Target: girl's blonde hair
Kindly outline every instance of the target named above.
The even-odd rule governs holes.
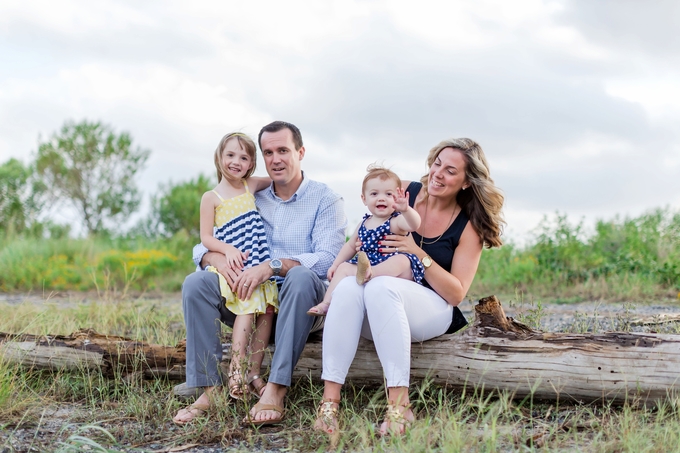
[[[468,138],[456,138],[442,141],[430,150],[427,159],[428,169],[432,166],[440,153],[446,148],[452,148],[461,152],[465,161],[465,172],[467,181],[470,185],[469,190],[460,190],[455,198],[457,202],[465,212],[473,226],[482,239],[484,245],[488,248],[502,246],[500,235],[506,222],[503,218],[502,209],[504,198],[501,190],[495,186],[494,182],[490,175],[489,167],[484,152],[479,144]],[[425,194],[426,201],[429,172],[421,178]]]
[[[367,173],[363,179],[362,188],[362,195],[365,191],[367,182],[372,179],[378,178],[382,180],[392,179],[397,183],[397,187],[401,187],[402,183],[398,175],[391,170],[377,163],[372,163],[367,168]]]
[[[257,159],[256,152],[256,146],[253,140],[245,134],[238,132],[231,132],[233,133],[226,134],[220,141],[214,153],[214,160],[217,173],[218,184],[223,177],[222,155],[228,141],[232,139],[236,139],[250,157],[252,161],[252,167],[248,170],[244,176],[244,179],[249,177],[255,172]]]

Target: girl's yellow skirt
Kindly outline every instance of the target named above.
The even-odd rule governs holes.
[[[273,306],[276,313],[278,310],[278,288],[276,283],[272,280],[268,280],[258,286],[248,300],[242,301],[237,296],[231,289],[224,276],[217,271],[213,266],[208,266],[205,270],[216,273],[218,275],[221,294],[225,299],[225,304],[226,308],[236,315],[251,314],[265,314],[268,305]]]

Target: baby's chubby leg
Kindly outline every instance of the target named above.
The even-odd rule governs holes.
[[[346,262],[339,265],[335,272],[327,290],[321,303],[311,308],[307,313],[312,316],[322,316],[326,314],[331,301],[333,291],[340,281],[349,276],[355,276],[356,274],[357,266]]]
[[[333,291],[340,281],[346,277],[356,275],[357,267],[356,265],[345,262],[339,265],[335,272],[322,302],[328,304],[330,303]]]
[[[390,257],[382,263],[372,266],[372,271],[373,277],[382,276],[389,276],[412,280],[413,280],[413,275],[411,267],[411,262],[407,256],[403,254],[397,254]]]
[[[332,285],[334,281],[336,287],[338,282],[344,278],[350,276],[355,276],[357,271],[357,265],[348,262],[344,262],[339,265],[334,275],[331,284]]]

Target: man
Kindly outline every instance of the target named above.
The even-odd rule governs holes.
[[[201,268],[211,265],[226,277],[239,298],[248,299],[259,284],[274,276],[279,284],[279,311],[275,325],[275,339],[276,347],[272,360],[269,380],[260,399],[250,412],[250,421],[255,424],[274,424],[283,420],[285,394],[291,383],[292,372],[301,354],[316,318],[306,315],[307,310],[321,301],[326,289],[324,282],[328,269],[345,241],[346,222],[342,198],[324,184],[308,179],[301,169],[300,163],[304,157],[305,151],[299,129],[290,123],[276,121],[263,127],[258,136],[258,141],[272,185],[268,188],[256,194],[256,203],[264,223],[272,260],[243,271],[229,268],[223,254],[208,251],[200,244],[194,248],[194,259]],[[187,330],[187,386],[206,387],[205,391],[193,405],[179,412],[175,418],[176,422],[185,423],[209,408],[211,390],[222,384],[218,364],[221,357],[221,346],[215,346],[214,336],[219,336],[220,326],[216,319],[232,326],[235,316],[224,307],[216,273],[201,271],[188,276],[183,285],[183,305]]]

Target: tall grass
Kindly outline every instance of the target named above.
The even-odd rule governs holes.
[[[634,298],[665,297],[677,297],[680,290],[680,213],[667,208],[654,210],[634,218],[619,218],[598,221],[593,232],[587,232],[581,222],[575,224],[570,222],[566,215],[557,214],[552,218],[545,217],[535,230],[527,245],[520,247],[510,243],[496,250],[485,251],[471,292],[475,294],[499,293],[510,294],[518,291],[534,295],[558,297],[603,298],[627,300]]]
[[[126,239],[97,238],[81,239],[38,239],[30,237],[20,237],[6,238],[0,242],[0,291],[41,291],[45,293],[68,290],[83,291],[96,290],[100,292],[124,292],[128,290],[153,290],[178,291],[184,277],[194,269],[191,259],[191,249],[194,244],[185,236],[179,235],[171,239],[152,241],[140,238]]]
[[[287,415],[283,427],[259,429],[241,425],[247,407],[220,394],[211,415],[185,427],[175,427],[169,420],[186,403],[171,397],[173,383],[162,379],[146,382],[134,374],[109,379],[96,371],[52,372],[21,369],[0,360],[0,451],[23,451],[27,445],[14,443],[21,436],[31,438],[31,451],[162,451],[191,444],[243,450],[352,451],[459,451],[482,452],[509,451],[680,451],[680,398],[672,396],[658,407],[648,408],[631,403],[616,408],[606,404],[536,403],[531,399],[514,400],[509,393],[491,394],[472,387],[461,393],[425,382],[412,384],[410,397],[417,420],[403,437],[379,438],[376,433],[385,411],[384,388],[344,386],[340,435],[331,437],[310,430],[323,389],[319,382],[301,380],[293,384],[286,400]],[[179,236],[163,242],[140,239],[85,239],[37,240],[29,238],[0,238],[0,291],[100,290],[91,303],[75,301],[53,303],[49,298],[41,303],[0,304],[0,332],[44,334],[67,334],[84,327],[154,343],[173,345],[185,336],[180,304],[124,297],[125,289],[146,290],[152,289],[177,290],[184,276],[194,269],[189,258],[193,240]],[[600,221],[592,232],[560,215],[543,220],[526,246],[507,245],[498,250],[485,251],[471,294],[522,293],[570,298],[584,297],[621,298],[675,296],[680,288],[680,214],[664,208],[633,218]],[[540,304],[533,315],[540,318]]]
[[[89,303],[75,302],[68,304],[47,301],[41,305],[27,301],[14,305],[0,303],[0,311],[3,315],[0,319],[0,332],[25,333],[40,335],[66,335],[83,328],[91,328],[98,332],[113,335],[118,335],[165,345],[173,345],[185,337],[181,304],[177,302],[172,303],[156,300],[125,300],[112,303],[100,300]]]
[[[247,409],[222,394],[217,395],[211,415],[185,427],[174,427],[170,421],[174,413],[186,403],[168,398],[172,387],[168,382],[156,381],[103,380],[74,374],[21,373],[21,389],[15,396],[33,401],[34,405],[0,415],[0,423],[10,427],[0,433],[0,449],[7,437],[46,425],[47,431],[34,446],[39,451],[53,451],[60,446],[96,444],[107,451],[174,451],[205,451],[205,447],[243,451],[271,451],[486,452],[509,451],[590,451],[597,452],[630,451],[640,452],[677,451],[680,440],[680,414],[675,399],[650,409],[629,403],[623,406],[535,403],[529,400],[514,400],[509,393],[453,392],[445,388],[421,383],[414,385],[410,395],[416,419],[403,437],[380,438],[377,433],[385,411],[385,393],[381,388],[346,385],[340,416],[340,432],[334,437],[311,430],[322,389],[316,382],[296,381],[286,398],[287,415],[283,425],[273,428],[257,429],[241,423]],[[56,424],[48,421],[45,410],[53,406],[70,407],[70,416]],[[192,449],[191,445],[202,446],[204,450]],[[85,451],[74,447],[71,451]]]
[[[627,300],[660,297],[677,297],[680,290],[680,212],[668,208],[654,210],[634,218],[616,218],[598,221],[593,231],[586,231],[582,222],[573,223],[564,215],[543,218],[526,245],[520,247],[510,242],[499,249],[484,251],[477,275],[470,292],[474,296],[483,296],[494,293],[507,295],[519,292],[531,295],[570,299],[578,298]],[[44,292],[69,290],[125,293],[130,290],[142,291],[149,290],[178,291],[186,275],[194,270],[190,252],[196,241],[181,233],[170,239],[154,240],[142,238],[38,239],[27,237],[7,237],[0,239],[0,291],[40,291]]]
[[[424,382],[412,384],[410,395],[416,420],[404,437],[381,438],[377,436],[378,427],[385,413],[385,393],[383,388],[346,385],[343,391],[340,434],[334,438],[311,430],[323,388],[319,381],[297,380],[287,394],[285,423],[280,427],[257,429],[241,423],[248,406],[230,399],[225,392],[220,393],[210,415],[184,427],[176,427],[170,421],[177,410],[189,404],[171,397],[173,384],[163,379],[144,381],[135,372],[109,379],[97,371],[85,369],[75,372],[26,370],[0,361],[0,451],[27,451],[25,443],[12,446],[17,438],[31,438],[33,451],[168,451],[181,448],[191,444],[244,451],[276,450],[309,451],[405,451],[412,452],[459,451],[482,452],[511,451],[677,451],[680,444],[680,399],[672,398],[655,408],[640,407],[633,402],[622,407],[611,407],[606,404],[536,403],[530,398],[515,401],[510,393],[493,394],[471,387],[462,392]],[[92,327],[104,333],[118,334],[153,343],[174,344],[184,336],[180,304],[146,300],[96,300],[89,303],[0,304],[0,332],[69,333],[80,327]]]

